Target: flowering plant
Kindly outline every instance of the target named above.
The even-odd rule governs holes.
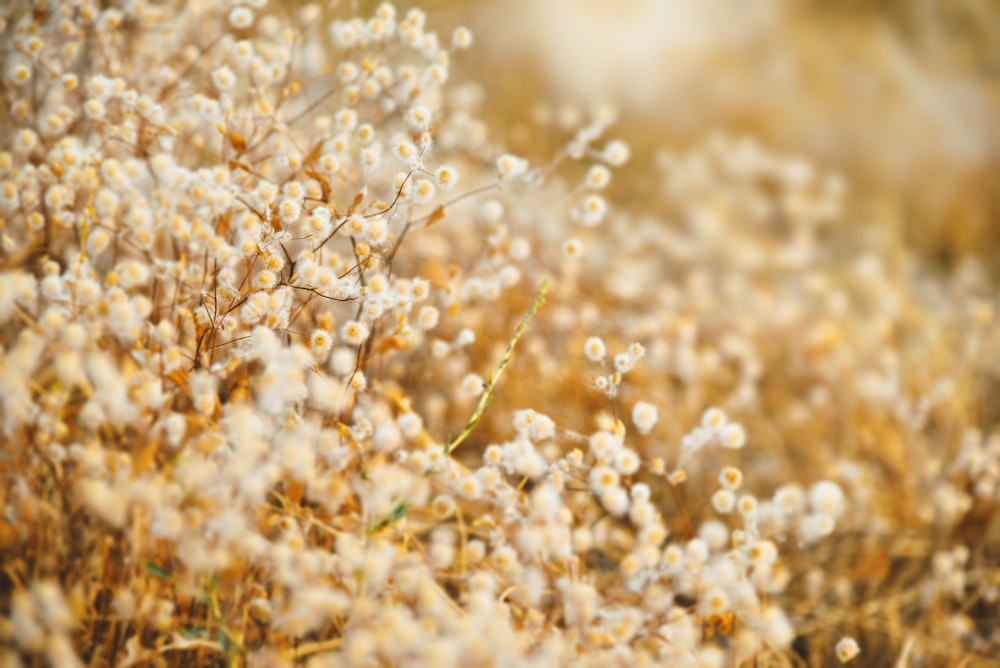
[[[848,454],[805,475],[765,463],[783,447],[765,418],[780,388],[809,388],[808,396],[780,402],[780,433],[807,435],[813,443],[861,397],[866,420],[885,420],[887,434],[912,434],[949,411],[947,402],[966,377],[909,396],[885,348],[848,342],[836,321],[900,297],[875,258],[846,268],[823,256],[820,234],[839,211],[844,181],[746,142],[719,139],[687,156],[663,156],[663,178],[672,206],[691,228],[645,227],[602,193],[631,156],[626,143],[606,138],[614,113],[597,108],[550,161],[538,163],[504,151],[477,117],[478,88],[449,82],[453,59],[474,43],[466,27],[444,38],[429,29],[424,12],[380,5],[369,18],[343,18],[317,5],[269,8],[263,1],[103,5],[86,0],[17,8],[3,19],[3,145],[0,149],[0,424],[6,444],[0,457],[2,649],[10,661],[44,656],[53,665],[322,665],[726,664],[792,655],[815,621],[834,529],[855,517],[868,489]],[[954,471],[925,471],[938,485],[941,526],[960,525],[974,506],[959,484],[975,482],[977,499],[995,499],[997,443],[970,432],[965,457]],[[810,651],[850,659],[860,650],[856,640],[826,640]],[[941,552],[941,581],[959,574],[968,554]],[[829,279],[849,270],[867,291],[837,292]],[[858,388],[831,392],[844,370],[859,371]],[[791,231],[770,224],[777,206]],[[593,253],[610,236],[613,252]]]

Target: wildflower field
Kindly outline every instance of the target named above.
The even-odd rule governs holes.
[[[680,2],[431,2],[427,9],[373,2],[36,0],[0,6],[0,666],[831,666],[1000,666],[1000,261],[1000,139],[997,135],[1000,12],[971,0],[938,10],[769,2],[752,11],[660,14]],[[729,45],[723,57],[690,37],[695,27]],[[642,11],[665,32],[646,34],[624,19]]]

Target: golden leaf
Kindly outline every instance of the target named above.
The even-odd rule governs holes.
[[[425,226],[429,227],[447,216],[447,211],[445,207],[441,205],[434,210],[430,215]]]

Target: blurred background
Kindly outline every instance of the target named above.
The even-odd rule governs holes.
[[[1000,68],[1000,4],[991,0],[844,0],[834,3],[816,0],[428,0],[418,5],[430,11],[441,34],[462,23],[475,30],[476,48],[455,58],[453,82],[479,81],[485,102],[481,111],[497,141],[529,157],[546,158],[569,137],[570,128],[596,104],[612,103],[621,114],[613,133],[631,142],[634,159],[612,193],[615,203],[655,215],[655,193],[661,185],[653,168],[658,150],[682,151],[714,133],[751,136],[770,148],[794,154],[845,176],[852,195],[844,224],[855,232],[915,251],[936,268],[952,270],[968,256],[978,258],[995,282],[1000,274]],[[379,3],[369,2],[358,7],[367,12]],[[397,2],[402,11],[414,3]]]

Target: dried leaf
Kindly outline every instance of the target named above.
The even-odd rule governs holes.
[[[348,209],[348,215],[354,214],[364,199],[365,195],[363,192],[357,194]]]
[[[425,226],[429,227],[447,216],[447,211],[445,207],[441,205],[434,210],[430,215]]]
[[[227,135],[231,147],[240,155],[247,151],[248,145],[245,137],[236,131],[234,130],[230,130]]]
[[[304,173],[311,178],[317,181],[320,185],[323,195],[324,200],[329,201],[331,193],[331,186],[325,174],[307,168]]]

